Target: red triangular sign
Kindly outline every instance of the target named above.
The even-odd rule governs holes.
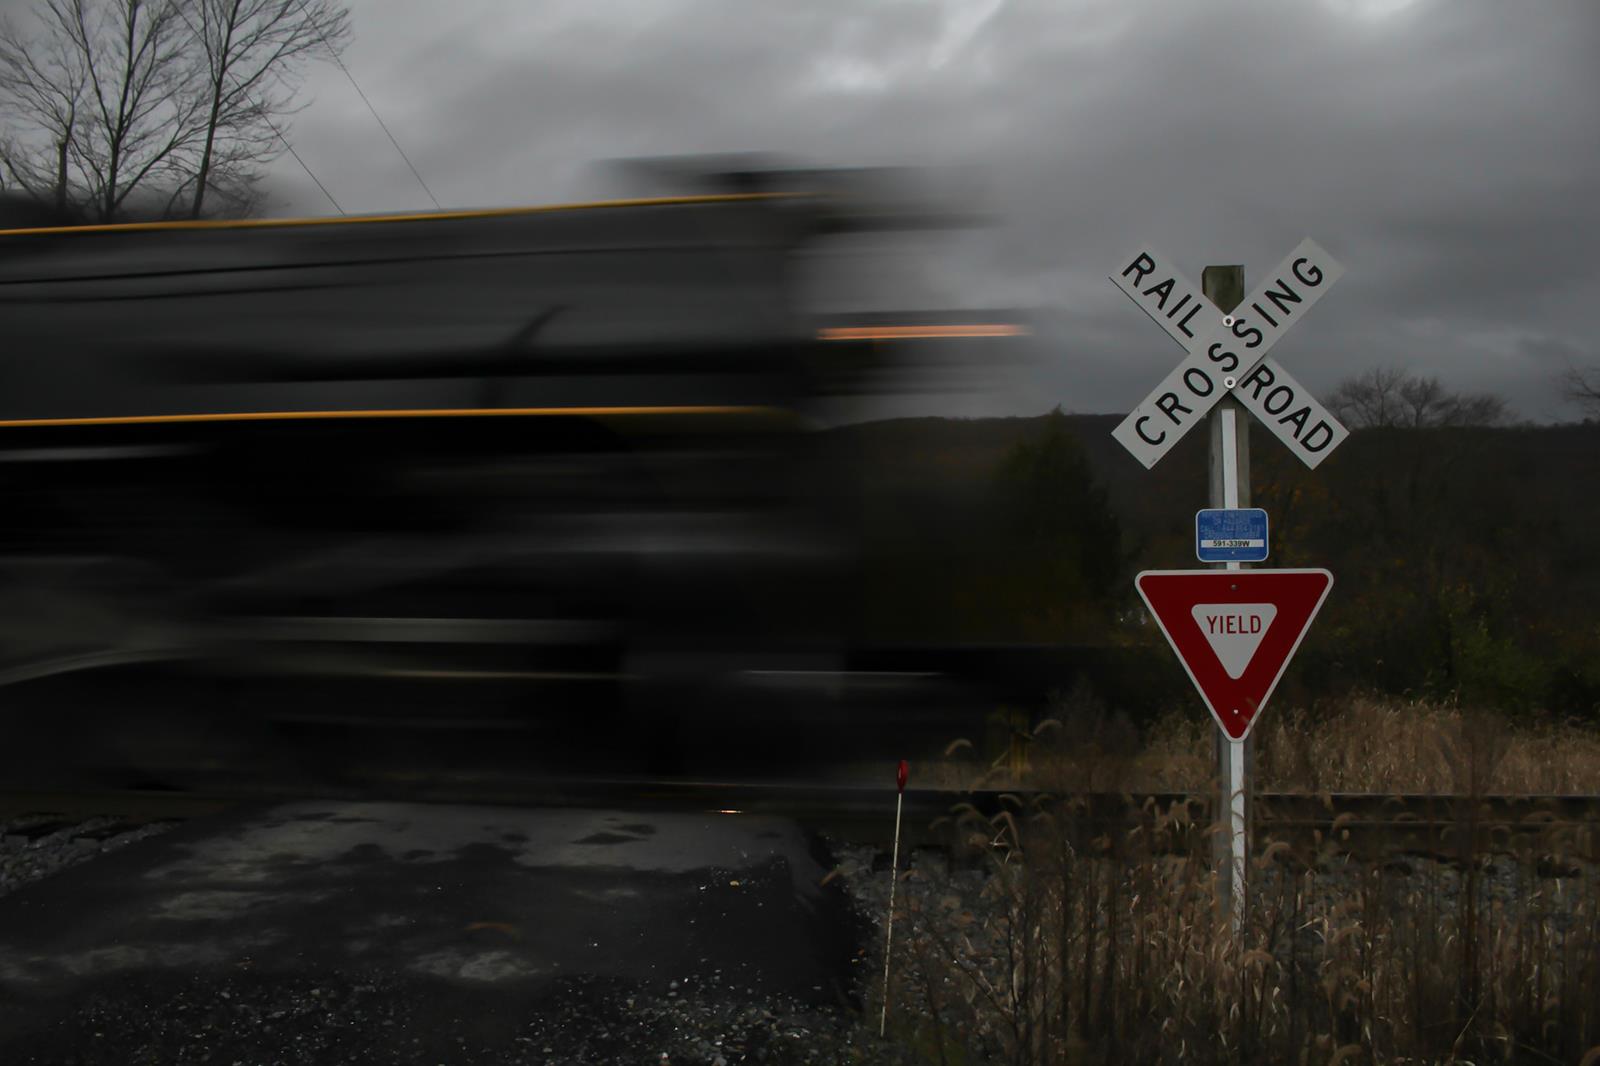
[[[1136,576],[1136,587],[1224,733],[1237,741],[1247,736],[1331,588],[1334,578],[1324,569],[1271,570],[1145,571]]]

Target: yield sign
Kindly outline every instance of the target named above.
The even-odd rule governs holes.
[[[1270,696],[1332,586],[1332,574],[1324,569],[1144,571],[1135,579],[1138,590],[1223,732],[1233,740],[1243,740]]]

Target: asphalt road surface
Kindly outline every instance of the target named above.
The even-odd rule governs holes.
[[[24,887],[0,900],[0,1060],[7,1062],[417,1062],[422,1063],[835,1061],[819,1050],[848,1029],[862,934],[821,845],[784,819],[743,814],[455,807],[369,802],[301,802],[206,816]]]

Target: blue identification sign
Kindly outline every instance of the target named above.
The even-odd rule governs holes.
[[[1268,518],[1265,510],[1258,508],[1236,509],[1201,509],[1196,514],[1196,555],[1201,562],[1212,563],[1235,562],[1262,562],[1268,558]]]

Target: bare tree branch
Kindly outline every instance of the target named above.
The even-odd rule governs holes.
[[[189,0],[189,28],[196,34],[205,62],[207,103],[206,130],[190,213],[199,218],[208,194],[227,184],[254,184],[247,175],[284,150],[272,119],[287,116],[306,61],[338,58],[350,35],[347,9],[332,0]]]

